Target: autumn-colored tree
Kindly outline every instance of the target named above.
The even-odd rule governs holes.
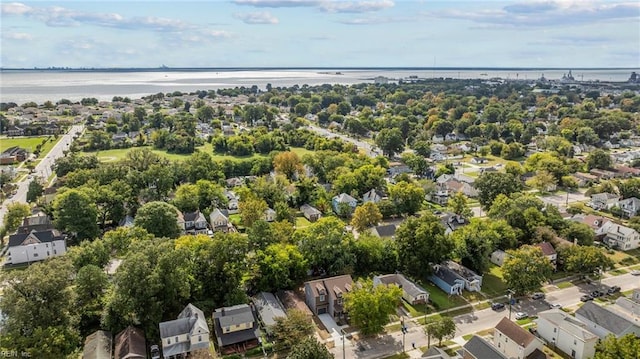
[[[377,225],[382,219],[382,215],[376,204],[372,202],[365,202],[362,206],[358,206],[355,210],[352,217],[351,224],[358,232],[361,232],[372,226]]]
[[[303,172],[302,162],[297,154],[289,151],[290,152],[282,152],[276,155],[273,160],[274,167],[277,172],[283,174],[290,180],[294,180],[296,176]]]

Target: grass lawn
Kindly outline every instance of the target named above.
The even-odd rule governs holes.
[[[430,294],[429,299],[434,305],[438,310],[443,310],[468,304],[462,297],[458,296],[449,296],[439,288],[430,282],[426,283],[420,283],[423,287]]]
[[[501,267],[494,264],[490,264],[489,272],[483,276],[482,291],[486,294],[490,296],[503,295],[506,293],[506,285],[503,280],[503,277]]]
[[[389,325],[385,327],[385,332],[388,333],[396,332],[401,330],[401,325],[400,323],[396,323],[396,324]]]
[[[532,323],[533,319],[529,317],[519,320],[516,320],[516,323],[521,326],[526,325]]]
[[[466,334],[468,335],[464,335],[462,336],[464,340],[468,341],[469,340],[475,335],[473,334]]]
[[[40,157],[44,157],[59,140],[61,137],[60,135],[57,139],[53,136],[39,136],[35,137],[8,138],[4,137],[0,138],[0,152],[14,146],[18,146],[27,150],[32,153],[36,149],[37,145],[41,144],[44,139],[50,139],[42,147]]]
[[[487,302],[483,302],[476,305],[474,305],[474,310],[481,310],[489,308],[491,305],[491,303]]]
[[[566,281],[564,282],[560,282],[555,285],[560,289],[563,289],[568,288],[574,286],[574,284],[570,282]]]
[[[302,228],[310,226],[312,224],[304,217],[300,216],[295,218],[295,228]]]
[[[409,354],[405,353],[399,353],[383,358],[386,359],[406,359],[410,357]]]
[[[616,276],[628,273],[628,271],[624,269],[618,269],[608,272],[612,275]]]

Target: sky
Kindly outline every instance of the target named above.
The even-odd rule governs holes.
[[[640,68],[640,1],[547,0],[543,1],[321,0],[139,1],[65,1],[13,2],[1,0],[0,66],[6,68],[61,67],[202,67],[432,67],[548,67],[569,68],[611,67]]]

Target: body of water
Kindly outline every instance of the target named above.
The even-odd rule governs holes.
[[[268,83],[275,87],[287,87],[295,85],[348,84],[372,82],[375,77],[382,76],[392,79],[408,78],[413,75],[422,78],[486,79],[494,78],[529,80],[540,78],[543,74],[548,80],[559,80],[569,70],[553,69],[431,69],[366,69],[362,70],[342,69],[293,69],[249,70],[213,70],[101,71],[66,71],[6,70],[0,72],[0,102],[14,102],[20,104],[30,101],[42,103],[48,100],[55,102],[63,98],[76,101],[86,97],[94,97],[100,100],[110,100],[115,96],[136,98],[161,92],[165,93],[174,91],[191,92],[198,90],[212,90],[242,86],[249,87],[256,85],[263,90]],[[605,81],[622,82],[627,80],[634,69],[586,69],[572,71],[575,79],[581,81]]]

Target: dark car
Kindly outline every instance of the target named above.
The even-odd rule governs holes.
[[[598,290],[594,290],[594,291],[590,293],[591,297],[596,298],[603,296],[605,293]]]
[[[500,310],[505,308],[505,304],[503,303],[492,303],[491,308],[496,311]]]
[[[579,299],[583,302],[585,302],[593,300],[593,297],[592,296],[587,294],[588,295],[584,295]]]
[[[618,286],[613,286],[611,287],[607,290],[608,295],[609,294],[613,294],[619,292],[620,292],[621,288]]]

